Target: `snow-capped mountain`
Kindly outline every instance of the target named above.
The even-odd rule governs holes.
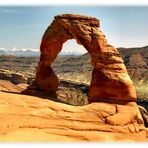
[[[70,51],[62,51],[58,54],[61,56],[68,56],[66,55],[71,56],[78,56],[84,54],[80,52]]]
[[[7,49],[2,48],[0,48],[0,55],[6,55],[10,53],[6,50]]]
[[[19,57],[39,57],[40,53],[40,50],[39,49],[27,48],[29,49],[24,48],[22,49],[14,47],[15,48],[9,49],[0,48],[0,55],[13,55]],[[66,55],[71,56],[77,56],[82,54],[83,53],[79,52],[68,50],[70,51],[66,50],[68,51],[62,51],[58,54],[61,56],[68,56]]]
[[[39,53],[39,49],[31,49],[33,48],[25,49],[19,49],[15,47],[16,48],[10,49],[8,49],[0,48],[0,55],[12,55],[20,57],[34,57],[39,56],[40,52]]]

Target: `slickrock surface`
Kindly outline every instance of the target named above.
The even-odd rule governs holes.
[[[105,103],[101,102],[93,103],[83,106],[72,106],[52,101],[30,96],[13,94],[8,93],[0,92],[0,141],[10,142],[19,141],[28,141],[32,142],[34,141],[38,142],[53,141],[57,142],[72,141],[105,141],[109,142],[114,141],[126,141],[130,142],[135,141],[147,141],[145,129],[143,125],[143,121],[137,106],[134,102],[129,103],[125,105],[121,105]]]
[[[52,92],[54,94],[58,89],[58,79],[51,67],[51,63],[55,60],[59,52],[61,51],[63,43],[70,39],[76,39],[77,43],[84,46],[91,56],[91,63],[93,67],[92,77],[90,86],[89,91],[89,99],[88,97],[89,102],[103,101],[106,102],[116,102],[135,101],[137,97],[136,94],[135,89],[131,80],[128,74],[125,66],[122,59],[119,54],[118,50],[112,46],[108,44],[105,36],[101,30],[99,29],[100,23],[98,19],[90,17],[71,14],[64,14],[62,15],[56,16],[51,24],[47,29],[42,39],[41,46],[40,45],[41,54],[40,61],[38,65],[35,82],[32,84],[37,86],[36,88],[40,89],[44,91]]]
[[[11,81],[4,80],[0,80],[0,91],[8,92],[15,93],[22,93],[20,92],[27,88],[28,85],[24,83],[18,84],[16,85],[10,82]]]

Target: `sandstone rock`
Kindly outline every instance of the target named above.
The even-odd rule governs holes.
[[[0,91],[8,92],[13,93],[20,93],[25,89],[26,89],[28,85],[24,84],[16,85],[7,80],[0,80]]]
[[[135,101],[137,96],[136,95],[135,89],[131,80],[128,74],[125,66],[122,59],[119,54],[116,48],[108,44],[105,36],[99,27],[100,23],[98,19],[90,17],[71,14],[65,14],[56,16],[51,24],[47,29],[43,36],[42,41],[40,46],[41,54],[40,61],[38,65],[35,82],[34,84],[38,86],[36,87],[43,91],[56,92],[58,89],[58,78],[54,73],[51,67],[51,63],[55,60],[59,52],[61,51],[63,43],[70,39],[76,39],[77,43],[84,46],[91,56],[91,62],[93,67],[92,78],[89,90],[89,102],[103,101],[108,102],[115,102],[124,103],[130,101]]]
[[[15,72],[11,70],[8,70],[0,69],[0,79],[4,80],[8,80],[15,84],[24,83],[28,82],[27,81],[27,77],[21,73]]]
[[[49,100],[42,99],[42,98],[23,95],[13,94],[0,92],[0,141],[3,142],[45,142],[49,141],[54,142],[62,142],[67,141],[71,142],[78,141],[82,141],[86,142],[89,141],[93,142],[97,141],[104,142],[122,141],[127,142],[134,142],[147,141],[146,134],[146,130],[144,126],[143,121],[137,106],[135,102],[131,102],[124,105],[106,103],[100,102],[92,103],[88,105],[82,106],[73,106],[60,103]]]
[[[143,107],[139,105],[140,106],[138,106],[143,119],[146,127],[148,127],[148,111]]]
[[[143,56],[139,53],[135,53],[137,54],[133,54],[129,60],[129,66],[135,68],[146,68],[147,70],[148,67],[146,63],[142,57]]]

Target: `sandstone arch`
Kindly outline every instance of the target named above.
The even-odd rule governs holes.
[[[61,51],[63,43],[70,39],[76,39],[77,43],[83,45],[88,52],[90,53],[91,57],[91,63],[93,67],[92,78],[89,90],[89,97],[88,95],[89,102],[101,101],[110,102],[120,102],[135,101],[136,95],[135,89],[131,80],[128,74],[125,66],[121,58],[117,49],[107,43],[105,36],[99,28],[100,27],[100,23],[98,19],[90,17],[71,14],[65,14],[61,15],[55,16],[53,21],[44,34],[42,40],[40,47],[41,52],[40,61],[38,67],[34,84],[40,89],[44,91],[47,91],[55,93],[58,88],[58,78],[54,73],[51,67],[51,63],[55,60],[59,52]]]

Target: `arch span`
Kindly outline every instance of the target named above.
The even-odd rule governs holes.
[[[77,43],[83,45],[88,52],[91,56],[91,63],[93,67],[92,78],[89,90],[89,97],[88,95],[89,102],[101,101],[110,102],[117,101],[115,102],[122,101],[135,101],[136,95],[135,89],[124,64],[122,58],[121,58],[117,49],[107,43],[107,39],[103,33],[99,28],[100,27],[100,23],[98,19],[90,17],[71,14],[65,14],[61,15],[55,16],[53,21],[44,33],[40,47],[41,53],[40,59],[37,70],[36,77],[34,84],[38,86],[38,88],[44,91],[47,91],[55,93],[58,89],[58,78],[54,73],[51,67],[51,63],[55,60],[59,52],[61,51],[63,43],[70,39],[76,39]]]

